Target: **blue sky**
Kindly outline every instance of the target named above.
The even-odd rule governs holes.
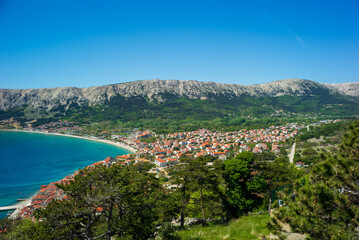
[[[46,0],[40,1],[0,0],[0,88],[37,88],[71,86],[80,87],[95,86],[155,78],[188,80],[209,81],[224,83],[255,84],[290,78],[303,78],[326,83],[359,82],[359,1],[355,0],[319,1],[315,0],[287,1],[225,1],[168,0],[162,1],[121,1],[89,1]]]

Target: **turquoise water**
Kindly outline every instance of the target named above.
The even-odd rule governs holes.
[[[59,180],[68,175],[72,174],[77,170],[93,163],[104,159],[109,156],[116,157],[114,156],[131,153],[128,150],[109,144],[94,141],[63,136],[57,136],[44,134],[6,131],[0,131],[0,206],[12,205],[20,198],[28,198],[36,192],[40,190],[40,186],[55,181]],[[0,212],[0,219],[6,215],[6,212]]]

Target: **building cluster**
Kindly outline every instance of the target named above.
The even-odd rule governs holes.
[[[293,123],[282,126],[271,126],[265,129],[261,129],[249,130],[243,129],[237,132],[226,132],[212,131],[205,129],[200,129],[196,131],[174,133],[166,135],[157,136],[149,131],[140,131],[130,138],[125,138],[119,135],[111,135],[112,139],[119,140],[138,150],[135,154],[122,155],[115,158],[109,157],[104,160],[92,164],[86,167],[90,169],[100,165],[104,165],[108,167],[115,163],[125,164],[129,164],[141,162],[154,162],[159,168],[172,166],[177,163],[179,159],[183,154],[194,157],[209,155],[225,160],[229,156],[231,152],[236,153],[244,151],[250,151],[254,153],[261,153],[266,151],[270,151],[276,154],[280,154],[280,142],[285,142],[290,138],[294,137],[298,134],[298,130],[306,126]],[[36,209],[44,208],[54,199],[68,199],[62,190],[58,189],[55,184],[65,184],[75,179],[76,173],[62,179],[62,180],[41,186],[40,191],[31,199],[31,203],[20,210],[17,217],[21,218],[34,217],[33,214]],[[32,129],[39,131],[49,131],[53,132],[74,129],[80,129],[74,123],[66,121],[59,121],[43,125]],[[297,162],[296,167],[307,167],[303,162]],[[144,140],[156,136],[155,142],[147,142]],[[318,123],[338,122],[339,120],[329,121],[325,120]]]
[[[177,163],[178,159],[184,154],[195,157],[209,155],[225,160],[230,154],[231,150],[235,152],[248,151],[255,153],[261,153],[265,151],[271,151],[278,155],[280,151],[279,142],[284,142],[288,139],[297,135],[300,128],[305,127],[294,124],[288,124],[284,126],[272,126],[266,129],[247,130],[243,129],[237,132],[224,132],[212,131],[205,129],[189,132],[184,132],[169,134],[165,136],[157,137],[157,141],[150,143],[142,140],[153,135],[148,132],[138,132],[135,137],[131,139],[119,139],[138,149],[137,157],[150,156],[158,167],[162,167],[171,166]],[[121,161],[128,164],[136,160],[135,156],[123,155],[125,156],[119,156],[115,159],[121,159]]]
[[[209,155],[225,160],[230,155],[231,151],[237,153],[243,151],[251,151],[254,153],[260,153],[266,151],[271,151],[277,154],[281,151],[279,142],[284,142],[288,139],[297,135],[300,128],[305,127],[294,124],[288,124],[284,126],[272,126],[266,129],[247,130],[243,129],[237,132],[224,132],[212,131],[205,129],[200,129],[196,131],[175,133],[164,136],[157,136],[155,141],[150,143],[145,141],[146,138],[154,137],[154,134],[148,131],[144,132],[137,132],[132,138],[125,138],[117,137],[115,138],[130,145],[138,150],[135,154],[122,155],[115,158],[109,157],[104,160],[93,163],[87,167],[91,169],[98,165],[104,165],[108,167],[115,163],[130,164],[140,162],[154,162],[159,168],[172,166],[177,163],[179,159],[183,154],[195,157]],[[68,176],[59,181],[41,186],[40,192],[31,199],[31,204],[21,209],[18,217],[22,218],[31,217],[36,209],[45,208],[50,201],[54,199],[66,199],[67,197],[62,190],[56,188],[55,184],[62,184],[73,180],[77,173],[73,175]],[[74,127],[73,122],[62,121],[38,126],[37,130],[44,131],[48,130],[55,131],[60,131],[60,129],[68,129]]]
[[[73,176],[68,176],[57,182],[50,183],[49,185],[42,185],[40,190],[33,198],[32,196],[31,202],[29,205],[22,208],[17,216],[19,218],[27,218],[29,217],[34,218],[33,214],[35,210],[39,209],[44,208],[54,199],[62,199],[64,196],[63,191],[58,189],[55,185],[55,184],[60,183],[64,183],[73,180]]]
[[[27,206],[23,207],[20,211],[17,216],[19,218],[34,218],[34,211],[37,209],[47,208],[46,207],[51,201],[51,200],[55,199],[59,200],[68,198],[64,193],[64,192],[56,187],[56,184],[66,184],[71,181],[73,181],[78,172],[75,173],[75,174],[64,177],[62,180],[55,182],[51,183],[48,185],[42,185],[40,191],[36,195],[31,198],[31,203]],[[88,166],[87,168],[91,169],[99,165],[104,165],[110,167],[116,161],[111,157],[107,157],[105,160],[99,161]]]
[[[255,153],[260,153],[264,151],[272,151],[278,155],[280,149],[279,142],[284,142],[288,139],[295,136],[301,127],[296,124],[288,124],[284,126],[272,126],[266,129],[247,130],[243,129],[237,132],[222,132],[212,131],[205,129],[200,129],[196,131],[175,133],[164,136],[157,137],[155,142],[147,143],[144,139],[154,136],[151,132],[137,132],[132,138],[115,138],[127,143],[138,150],[136,154],[122,155],[115,158],[109,157],[104,160],[92,164],[86,167],[90,169],[100,165],[104,165],[108,167],[115,163],[128,164],[153,161],[159,168],[164,167],[173,166],[183,154],[196,157],[200,156],[209,155],[225,160],[229,155],[231,150],[235,152],[248,151]],[[58,189],[55,184],[63,184],[73,180],[77,173],[76,173],[48,185],[43,185],[38,193],[31,199],[31,203],[21,209],[17,217],[24,218],[30,217],[33,218],[34,210],[44,208],[54,199],[66,199],[67,197],[62,190]],[[41,126],[35,129],[42,131],[50,130],[57,131],[74,127],[73,123],[65,121],[63,122],[59,121]]]
[[[65,120],[63,121],[59,120],[61,121],[52,122],[35,127],[28,126],[27,130],[34,131],[38,131],[48,133],[59,133],[67,131],[77,131],[82,130],[82,128],[74,124],[76,123]]]

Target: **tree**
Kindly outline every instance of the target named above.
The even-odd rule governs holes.
[[[292,191],[282,194],[285,206],[274,211],[274,219],[272,217],[271,228],[281,232],[281,223],[289,223],[293,231],[307,234],[314,239],[358,239],[359,237],[355,230],[359,225],[359,164],[358,160],[359,126],[359,121],[355,121],[349,128],[349,130],[343,137],[343,141],[338,152],[334,152],[334,154],[324,156],[322,160],[311,167],[309,174],[294,183]]]
[[[227,205],[227,210],[230,215],[234,217],[238,217],[242,213],[250,211],[257,206],[261,204],[263,196],[261,194],[265,191],[266,183],[264,179],[260,174],[256,168],[255,163],[255,157],[253,153],[249,152],[242,152],[233,159],[229,159],[223,162],[223,177],[226,183],[225,197]]]
[[[185,213],[187,206],[189,203],[193,187],[193,183],[192,172],[194,171],[194,167],[191,163],[191,159],[190,159],[186,156],[182,155],[180,159],[179,163],[174,166],[172,181],[173,183],[178,185],[176,192],[177,196],[178,196],[180,212],[180,227],[184,229],[184,223]]]
[[[48,228],[45,223],[39,222],[32,222],[31,219],[15,220],[7,218],[6,218],[0,221],[0,239],[1,240],[17,239],[34,240],[41,240],[54,239],[54,235],[53,237],[48,231]],[[4,223],[5,224],[7,225],[6,231],[2,234],[1,227]],[[11,226],[8,225],[9,223]]]
[[[41,210],[36,213],[37,218],[42,218],[44,222],[48,224],[51,234],[60,238],[79,239],[95,239],[104,238],[108,239],[116,235],[122,238],[145,239],[153,236],[155,229],[155,224],[159,217],[158,207],[160,203],[158,200],[161,193],[159,183],[153,174],[148,173],[151,165],[144,163],[128,166],[122,166],[119,164],[107,168],[103,166],[98,166],[93,169],[88,168],[81,170],[74,180],[66,184],[57,185],[57,187],[63,190],[68,199],[53,201],[48,205],[46,209]]]
[[[221,199],[220,197],[218,175],[215,166],[210,166],[213,165],[208,163],[213,160],[213,159],[208,156],[202,156],[195,158],[189,158],[185,156],[180,158],[180,162],[174,168],[175,173],[172,177],[173,183],[178,184],[178,187],[176,193],[178,197],[180,209],[180,215],[181,227],[184,228],[184,216],[188,209],[190,204],[194,214],[199,213],[202,222],[205,226],[208,217],[218,216],[221,211]]]
[[[196,199],[196,203],[200,208],[202,224],[206,226],[206,221],[209,216],[214,216],[210,213],[218,213],[219,206],[218,202],[220,202],[219,187],[218,176],[215,171],[216,169],[209,164],[208,164],[210,159],[202,156],[192,159],[191,164],[194,168],[192,175],[193,181],[194,182],[193,189],[199,195]]]
[[[264,178],[266,179],[267,185],[265,201],[269,202],[268,207],[269,205],[269,212],[271,209],[272,199],[275,193],[278,189],[286,187],[291,185],[294,181],[302,176],[303,171],[299,170],[292,164],[291,165],[287,156],[281,156],[277,158],[272,162],[260,162],[260,168]]]
[[[354,160],[359,160],[359,120],[355,120],[350,126],[349,124],[348,131],[344,134],[340,148],[340,154],[344,157],[349,157],[353,159]]]

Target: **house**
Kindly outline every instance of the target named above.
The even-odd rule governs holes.
[[[224,152],[213,152],[213,156],[216,157],[218,157],[222,155],[224,156],[227,154]]]
[[[139,158],[135,160],[135,163],[142,162],[150,162],[150,160],[143,158]]]
[[[167,163],[170,167],[171,166],[175,165],[178,161],[177,159],[171,158],[167,158]]]
[[[139,139],[148,138],[152,137],[152,133],[148,132],[138,132],[136,135],[136,139]]]
[[[113,139],[117,139],[117,140],[121,138],[121,136],[119,135],[111,135],[112,140]]]
[[[132,160],[132,157],[131,157],[127,155],[121,155],[123,156],[118,156],[116,157],[116,161],[122,161],[120,162],[128,160]]]
[[[307,165],[303,162],[297,162],[296,165],[297,169],[298,168],[308,167],[308,165]]]
[[[261,149],[257,147],[256,147],[251,151],[254,153],[262,153],[262,149]]]
[[[258,143],[258,145],[257,143],[255,147],[265,150],[267,149],[267,145],[263,143]]]
[[[156,158],[155,160],[155,164],[160,167],[164,167],[167,166],[167,162],[166,161],[162,159]]]
[[[133,159],[127,160],[123,163],[127,165],[132,165],[130,164],[134,162],[134,160]]]

